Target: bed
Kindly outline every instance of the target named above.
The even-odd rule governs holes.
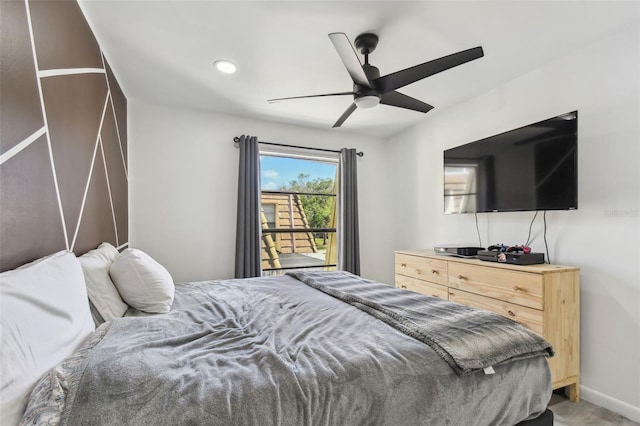
[[[34,424],[97,425],[107,424],[316,425],[481,425],[552,424],[552,416],[546,407],[551,395],[551,377],[545,357],[553,354],[552,348],[540,337],[508,319],[483,311],[397,289],[343,272],[308,272],[275,277],[173,284],[165,269],[137,250],[124,250],[140,257],[147,268],[129,275],[145,282],[141,292],[130,294],[132,284],[113,273],[119,263],[130,267],[135,260],[121,261],[119,254],[103,244],[80,259],[70,252],[60,252],[25,268],[0,274],[2,311],[2,424]],[[15,356],[27,346],[33,351],[28,362]],[[30,371],[28,381],[19,370]]]

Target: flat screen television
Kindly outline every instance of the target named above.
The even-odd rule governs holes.
[[[450,149],[444,151],[444,213],[465,213],[552,210],[570,210],[578,208],[577,191],[577,131],[578,111],[568,113]]]

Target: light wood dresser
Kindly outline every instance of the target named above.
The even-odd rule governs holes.
[[[552,375],[554,389],[567,386],[570,401],[579,401],[580,301],[579,268],[545,264],[535,265],[514,265],[440,255],[429,250],[395,251],[395,286],[416,292],[495,312],[519,322],[545,338],[554,348],[555,356],[548,359]]]

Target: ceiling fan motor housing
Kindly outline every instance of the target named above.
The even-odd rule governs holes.
[[[380,77],[380,72],[378,68],[369,64],[365,64],[364,66],[363,64],[363,69],[366,75],[370,82]]]
[[[380,75],[379,69],[376,67],[366,63],[363,67],[365,73],[368,79],[371,83],[371,87],[360,85],[355,82],[353,87],[354,95],[354,101],[359,108],[370,108],[379,104],[382,96],[381,92],[374,86],[373,80],[377,79]]]

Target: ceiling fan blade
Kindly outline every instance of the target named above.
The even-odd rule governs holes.
[[[435,107],[428,104],[403,94],[396,91],[392,91],[383,95],[380,102],[382,104],[408,109],[424,113],[426,113]]]
[[[474,48],[459,52],[412,67],[390,74],[375,79],[374,82],[382,93],[387,93],[430,76],[484,56],[482,47],[476,47]]]
[[[336,49],[353,82],[359,85],[367,87],[371,87],[371,84],[368,79],[360,61],[350,41],[344,33],[330,33],[328,36]]]
[[[343,124],[346,119],[357,109],[356,103],[352,103],[336,122],[332,127],[334,128],[339,127]]]
[[[350,95],[354,95],[354,92],[341,92],[337,93],[325,94],[313,95],[301,96],[291,97],[281,98],[271,99],[267,100],[267,102],[272,103],[285,100],[300,99],[307,98],[324,97],[333,96]]]

